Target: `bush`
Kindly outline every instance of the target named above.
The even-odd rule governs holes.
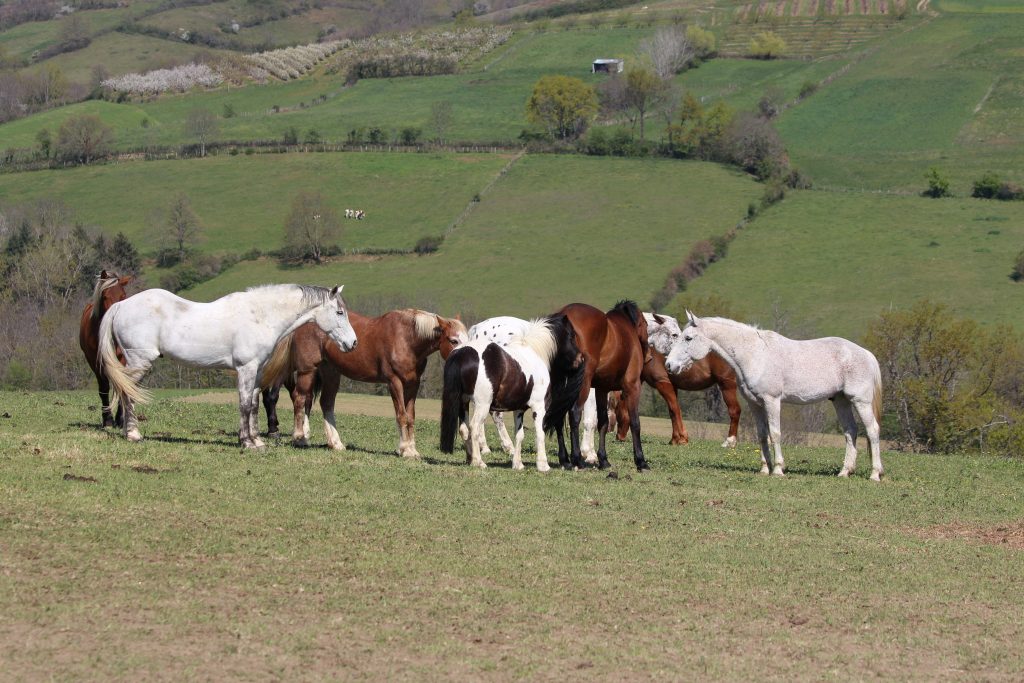
[[[403,145],[415,145],[419,140],[422,134],[422,130],[417,127],[404,127],[400,133],[400,140]]]
[[[285,145],[297,145],[299,138],[299,134],[298,130],[294,127],[290,127],[285,131],[283,135],[282,142]]]
[[[320,144],[322,140],[320,133],[315,129],[311,129],[305,134],[304,142],[311,145]]]
[[[438,251],[444,240],[444,236],[427,236],[418,240],[414,248],[414,252],[417,254],[426,254]]]
[[[925,175],[928,186],[922,193],[923,196],[935,198],[939,198],[951,196],[949,178],[938,169],[939,168],[932,166]]]
[[[752,39],[749,48],[749,53],[751,57],[764,60],[779,58],[786,52],[787,46],[784,40],[776,34],[771,32],[761,32]]]
[[[387,135],[384,129],[379,127],[371,127],[367,133],[367,139],[370,144],[381,144],[385,143],[387,139]]]
[[[1024,199],[1024,188],[1015,184],[1007,182],[1000,183],[1000,185],[996,193],[996,199],[1005,201],[1018,200]]]
[[[1010,277],[1013,281],[1018,282],[1024,279],[1024,250],[1023,250],[1017,254]]]
[[[799,99],[804,99],[815,93],[818,90],[819,86],[818,82],[809,80],[802,84],[798,94]]]
[[[996,197],[1002,184],[1000,177],[996,173],[988,172],[973,183],[972,197],[977,198],[992,199]]]

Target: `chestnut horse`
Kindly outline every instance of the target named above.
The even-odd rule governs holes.
[[[699,391],[717,385],[721,391],[730,419],[728,435],[721,447],[736,447],[741,408],[737,396],[737,380],[735,372],[722,357],[713,352],[687,369],[677,374],[670,374],[665,367],[665,356],[652,348],[651,361],[645,364],[641,379],[654,388],[664,399],[670,413],[672,428],[671,445],[688,444],[689,439],[677,398],[677,389],[688,391]],[[614,408],[619,427],[616,437],[620,442],[625,440],[628,426],[626,408],[621,402]]]
[[[81,348],[97,380],[101,406],[102,427],[120,427],[123,423],[123,407],[119,403],[116,416],[112,415],[109,398],[110,385],[106,376],[100,371],[97,360],[99,344],[99,328],[104,313],[114,304],[129,297],[125,288],[134,279],[133,275],[118,277],[116,273],[103,270],[98,276],[91,301],[84,307],[81,318],[79,339]],[[123,363],[123,355],[118,351],[118,357]]]
[[[599,467],[603,469],[610,467],[607,457],[605,441],[608,427],[607,398],[610,391],[621,390],[621,403],[625,404],[633,439],[634,462],[639,471],[650,469],[642,450],[638,409],[643,366],[649,354],[646,320],[633,301],[621,301],[607,314],[592,306],[578,303],[570,304],[557,311],[553,316],[566,315],[576,331],[585,363],[585,372],[577,402],[570,410],[552,410],[547,413],[543,426],[546,431],[557,433],[560,465],[565,469],[584,467],[580,447],[580,419],[591,388],[595,389],[598,426],[600,437],[597,455]],[[570,425],[571,454],[567,455],[561,426],[568,414]],[[557,374],[552,375],[552,387],[568,379]]]
[[[263,402],[268,416],[268,433],[276,434],[279,426],[276,407],[280,386],[284,383],[291,392],[294,409],[293,443],[301,447],[309,444],[309,415],[314,397],[319,390],[328,446],[338,450],[345,448],[336,428],[334,406],[342,375],[356,381],[387,384],[394,406],[398,431],[398,454],[407,457],[419,457],[415,442],[415,403],[421,378],[430,355],[438,350],[445,360],[454,348],[468,341],[466,326],[457,318],[447,319],[435,314],[414,309],[390,311],[374,319],[350,311],[350,321],[360,342],[355,350],[345,353],[314,325],[306,325],[297,329],[289,341],[290,355],[288,363],[279,370],[267,371],[264,380]]]

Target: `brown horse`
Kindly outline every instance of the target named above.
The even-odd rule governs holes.
[[[263,399],[268,417],[268,432],[274,435],[278,430],[276,406],[280,385],[285,384],[291,392],[295,419],[293,443],[301,447],[309,444],[308,416],[315,395],[319,390],[328,446],[340,450],[345,449],[335,425],[334,406],[342,375],[356,381],[387,384],[394,406],[399,437],[398,454],[407,457],[419,457],[415,443],[415,402],[421,378],[430,355],[438,350],[445,359],[454,348],[468,341],[466,326],[457,318],[447,319],[432,313],[413,309],[390,311],[374,319],[349,311],[349,318],[359,340],[358,348],[345,353],[315,325],[307,324],[300,327],[278,347],[278,351],[290,350],[289,355],[280,354],[279,362],[269,362],[263,378]]]
[[[665,356],[651,348],[651,361],[645,364],[641,379],[657,390],[664,400],[670,412],[672,427],[671,445],[688,444],[689,439],[677,398],[677,389],[689,391],[700,391],[716,385],[720,388],[730,419],[728,436],[722,447],[732,447],[736,445],[741,408],[737,396],[737,380],[735,372],[722,357],[713,352],[684,371],[675,375],[668,373],[665,364]],[[626,437],[628,415],[621,401],[615,408],[618,425],[617,440],[624,441]]]
[[[607,314],[592,306],[576,303],[565,306],[553,315],[566,315],[576,331],[585,362],[585,372],[577,403],[568,411],[550,411],[544,421],[544,430],[557,432],[560,463],[564,469],[584,467],[580,449],[579,427],[583,409],[591,388],[595,389],[600,440],[597,454],[600,469],[609,468],[605,444],[608,427],[607,399],[609,391],[622,390],[620,403],[624,404],[633,438],[634,465],[641,471],[650,469],[642,450],[638,409],[643,366],[649,353],[646,320],[633,301],[621,301]],[[567,412],[570,424],[571,454],[567,457],[562,428]],[[552,386],[565,379],[553,374]]]
[[[118,277],[116,273],[103,270],[98,276],[91,301],[84,307],[81,318],[79,339],[81,348],[97,380],[101,405],[102,427],[122,426],[123,416],[123,407],[118,405],[116,417],[112,416],[109,399],[109,382],[105,374],[100,371],[97,360],[99,340],[98,335],[100,323],[105,313],[113,304],[128,298],[126,288],[135,276]],[[118,350],[118,358],[123,363],[124,359]]]

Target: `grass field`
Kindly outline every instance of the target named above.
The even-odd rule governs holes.
[[[1014,257],[1024,246],[1024,204],[968,199],[935,199],[808,191],[796,193],[763,214],[731,244],[727,258],[714,265],[671,304],[678,312],[688,299],[715,294],[736,305],[754,320],[770,327],[775,307],[809,331],[860,339],[869,321],[891,307],[904,308],[923,298],[948,305],[956,314],[990,324],[1006,324],[1024,330],[1019,312],[1024,299],[1024,287],[1009,279]]]
[[[342,417],[346,453],[276,446],[259,453],[240,453],[235,444],[236,408],[185,402],[166,392],[146,410],[146,441],[138,446],[96,429],[93,392],[10,394],[0,424],[0,610],[0,659],[12,679],[273,678],[419,679],[426,678],[615,680],[632,679],[963,679],[1012,680],[1024,665],[1018,642],[1024,604],[1019,568],[1024,537],[1023,462],[965,455],[944,457],[885,454],[886,478],[877,486],[860,474],[849,482],[834,478],[841,456],[837,449],[790,448],[787,479],[761,478],[749,443],[732,452],[702,441],[683,448],[644,443],[655,470],[641,476],[632,471],[624,444],[610,447],[617,480],[601,472],[512,472],[500,455],[482,472],[436,450],[437,424],[420,420],[420,463],[392,456],[394,429],[390,418]]]
[[[84,222],[99,226],[110,236],[122,230],[145,252],[153,249],[153,238],[148,232],[152,211],[167,209],[177,192],[185,192],[204,226],[206,238],[198,247],[211,253],[242,253],[255,247],[266,250],[279,248],[283,242],[284,223],[293,197],[301,190],[320,191],[341,216],[347,207],[368,211],[366,221],[341,220],[347,248],[411,248],[420,237],[440,234],[482,188],[495,177],[510,158],[500,155],[338,153],[236,156],[225,155],[185,161],[138,162],[4,176],[0,181],[0,201],[23,201],[37,197],[58,197],[77,211]]]
[[[954,180],[954,192],[968,193],[970,182],[989,169],[1012,179],[1023,180],[1019,162],[1019,147],[1024,138],[1024,121],[1019,114],[1022,101],[1020,75],[1024,59],[1019,47],[1019,37],[1024,31],[1024,16],[1019,14],[939,16],[892,40],[839,79],[781,117],[778,128],[795,163],[810,174],[819,185],[874,189],[879,188],[918,191],[924,188],[923,175],[931,164],[946,170]]]
[[[585,301],[609,308],[622,297],[636,299],[643,305],[662,283],[668,271],[681,261],[695,241],[725,232],[741,217],[749,201],[757,197],[761,187],[736,172],[711,164],[654,160],[633,160],[541,155],[524,157],[481,198],[436,254],[341,261],[298,271],[267,261],[246,261],[185,294],[202,301],[261,282],[345,283],[348,301],[358,310],[359,301],[380,300],[479,317],[502,314],[528,316],[544,314],[572,301]],[[469,191],[458,196],[465,202]]]

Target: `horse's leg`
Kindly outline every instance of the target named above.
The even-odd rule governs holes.
[[[524,423],[524,411],[520,410],[516,410],[513,414],[514,418],[514,430],[515,434],[512,452],[512,470],[523,470],[524,466],[522,461],[521,452],[523,442],[525,434]]]
[[[556,428],[556,433],[558,449],[557,453],[560,466],[566,470],[571,469],[571,465],[564,438],[564,424],[559,423]]]
[[[546,472],[550,470],[550,466],[546,454],[545,434],[542,426],[545,415],[545,407],[544,398],[542,397],[531,406],[534,411],[535,438],[536,460],[537,470],[540,472]]]
[[[689,443],[689,437],[684,423],[682,417],[676,389],[670,380],[665,379],[656,383],[655,388],[662,397],[666,404],[670,413],[672,428],[672,436],[670,440],[670,445],[681,445]]]
[[[639,407],[639,391],[630,387],[622,390],[622,400],[626,402],[628,410],[633,445],[634,459],[635,465],[638,471],[650,470],[650,467],[645,458],[642,448],[640,432],[640,425],[638,409]]]
[[[513,441],[508,432],[504,421],[502,412],[494,412],[492,415],[502,447],[507,453],[511,453],[514,446]]]
[[[309,437],[308,414],[311,404],[314,383],[316,376],[316,370],[297,374],[294,385],[291,389],[291,397],[293,404],[293,414],[294,418],[292,442],[293,446],[302,447],[309,447]]]
[[[784,469],[785,465],[781,443],[781,403],[780,399],[772,397],[765,397],[764,406],[768,428],[768,432],[774,451],[774,460],[771,474],[775,476],[784,476]]]
[[[256,388],[256,380],[257,368],[253,363],[236,368],[238,385],[240,418],[239,441],[241,446],[245,448],[257,448],[263,446],[262,441],[257,442],[257,438],[252,432],[253,418],[252,414],[258,407],[258,396]]]
[[[249,415],[249,432],[251,435],[254,443],[257,448],[264,448],[266,444],[261,437],[259,425],[260,407],[260,390],[257,382],[253,389]]]
[[[487,442],[486,429],[482,429],[478,437],[478,445],[482,454],[489,454],[491,451]],[[500,411],[496,413],[492,413],[491,416],[497,429],[497,424],[503,424],[503,415]]]
[[[321,383],[320,404],[324,421],[325,436],[329,447],[335,450],[345,450],[346,448],[340,437],[336,424],[335,405],[340,383],[340,373],[333,368],[326,369],[326,364],[325,368],[321,368],[320,373]],[[308,427],[308,416],[309,410],[306,410],[306,423]]]
[[[418,393],[419,385],[419,379],[418,378],[405,382],[403,388],[403,392],[405,400],[405,418],[406,450],[402,455],[408,457],[417,458],[421,457],[416,447],[415,438],[415,404]]]
[[[279,421],[276,411],[276,407],[279,397],[281,384],[274,384],[274,385],[262,391],[262,401],[267,417],[268,424],[267,437],[279,436]]]
[[[97,373],[98,392],[101,403],[101,427],[103,428],[115,426],[114,421],[110,407],[109,394],[109,381],[103,373]]]
[[[570,440],[571,448],[570,459],[573,468],[582,469],[584,465],[580,448],[580,423],[582,418],[583,402],[577,402],[572,408],[569,414],[570,430]]]
[[[629,430],[629,417],[627,407],[620,396],[619,400],[615,401],[614,411],[616,420],[616,432],[615,437],[617,441],[625,441]]]
[[[389,392],[393,402],[394,411],[398,434],[398,446],[396,451],[398,455],[405,456],[407,447],[405,423],[406,423],[404,389],[403,381],[397,375],[392,375],[388,381]]]
[[[722,446],[728,448],[735,448],[738,440],[738,429],[741,412],[741,407],[737,395],[737,390],[735,382],[729,384],[723,383],[719,383],[719,388],[722,394],[723,399],[726,404],[730,419],[730,423],[728,435]]]
[[[607,457],[606,446],[607,434],[609,430],[609,424],[607,408],[607,400],[608,392],[603,390],[597,390],[595,393],[595,415],[597,423],[598,443],[596,458],[599,469],[606,469],[611,467]]]
[[[489,410],[490,400],[489,400],[481,401],[474,400],[473,412],[469,424],[469,437],[468,442],[469,446],[468,459],[470,465],[485,468],[488,466],[482,461],[479,445],[478,435],[483,429]]]
[[[753,414],[761,453],[762,466],[760,470],[761,474],[766,475],[770,474],[769,462],[771,458],[769,450],[768,435],[768,424],[766,414],[763,407],[752,401],[748,403]]]
[[[592,389],[584,406],[582,421],[581,452],[586,463],[592,465],[598,464],[598,457],[594,446],[595,432],[598,426],[598,417],[596,398]]]
[[[872,473],[870,477],[872,481],[879,481],[884,470],[880,455],[880,426],[875,416],[872,402],[869,400],[862,402],[854,402],[854,405],[864,424],[868,438],[872,459]]]
[[[155,351],[149,352],[141,351],[136,353],[125,353],[125,369],[141,378],[151,367],[152,363],[160,354]],[[123,410],[123,427],[125,436],[128,441],[139,442],[142,438],[133,402],[129,400],[121,401]]]
[[[848,477],[856,468],[857,453],[856,442],[858,430],[852,404],[845,395],[837,395],[832,400],[838,419],[846,438],[846,448],[843,466],[838,475],[840,477]]]

